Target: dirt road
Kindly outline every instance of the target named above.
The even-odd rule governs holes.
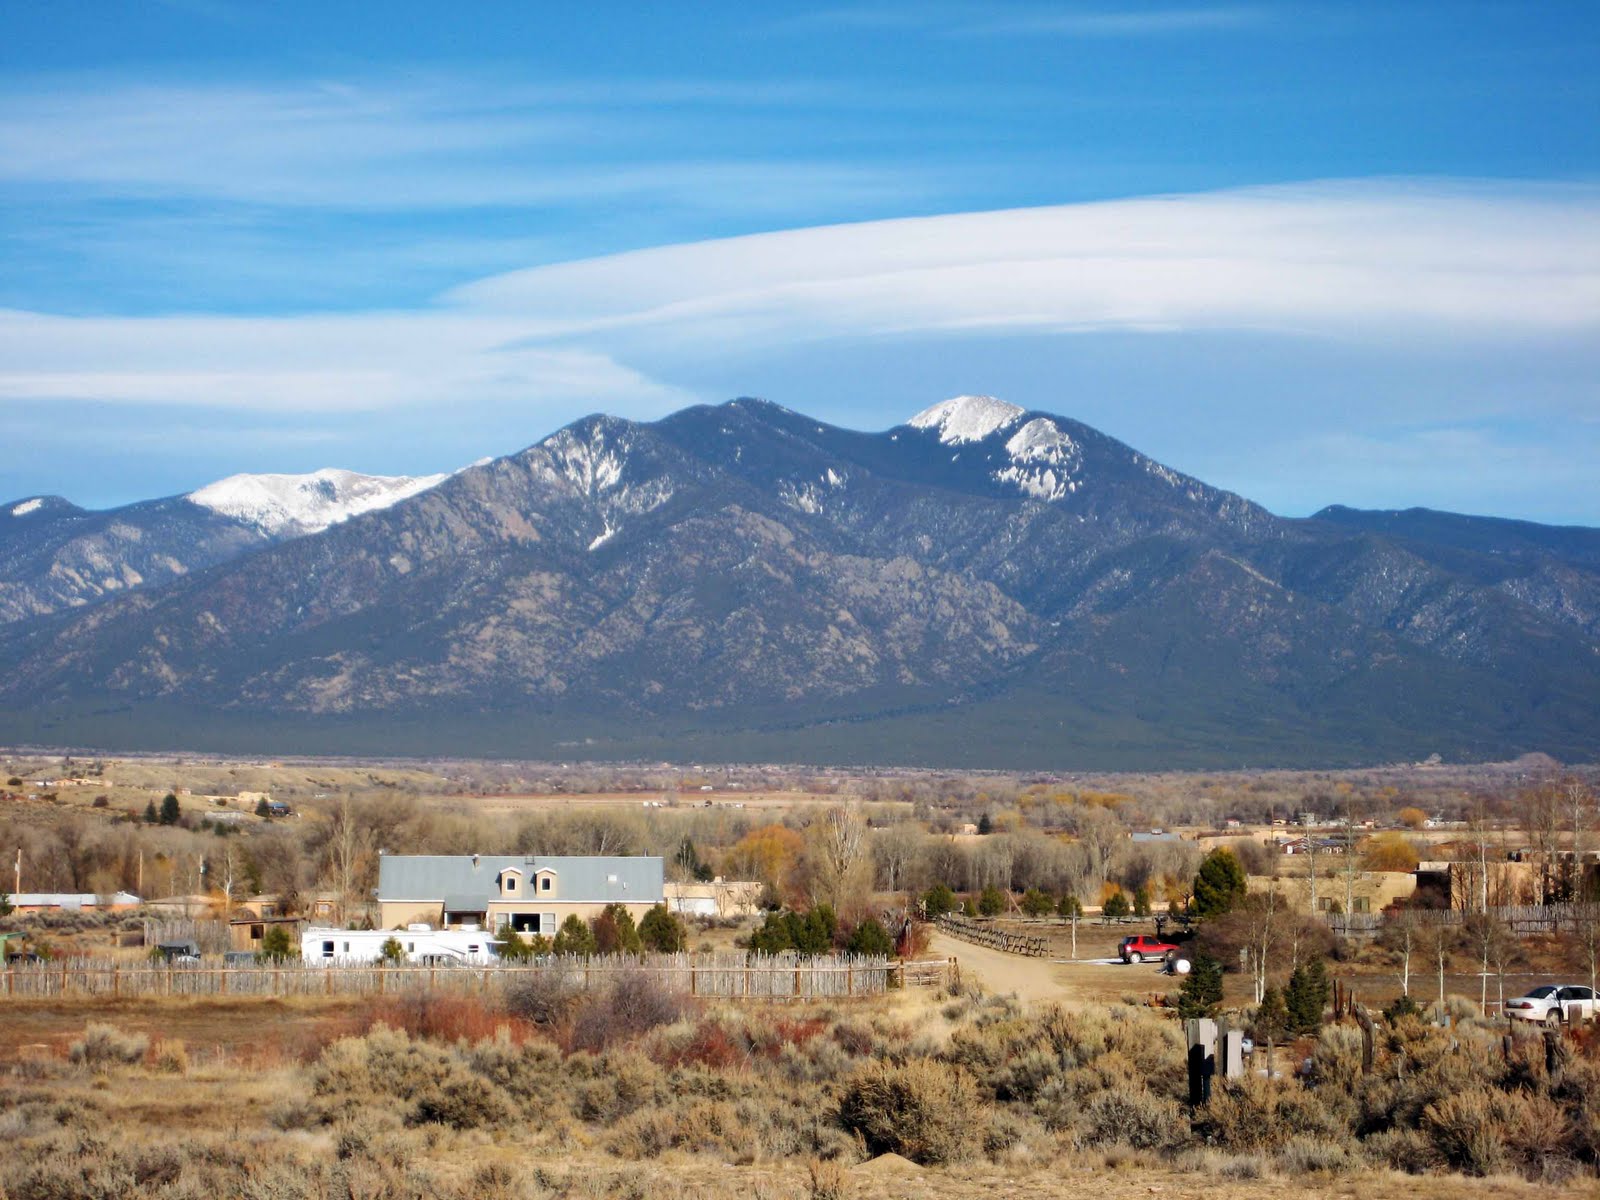
[[[1155,965],[1132,966],[1100,960],[1063,962],[1008,953],[973,944],[936,931],[932,934],[931,953],[941,956],[956,956],[964,979],[977,978],[987,990],[997,993],[1013,993],[1027,1003],[1114,1003],[1124,995],[1147,997],[1150,993],[1174,991],[1175,983]]]

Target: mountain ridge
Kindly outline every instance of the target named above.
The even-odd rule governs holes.
[[[956,397],[880,434],[846,430],[754,398],[689,408],[647,424],[596,414],[380,509],[74,614],[37,618],[0,631],[0,654],[12,667],[0,689],[0,737],[124,726],[148,740],[161,712],[197,713],[220,742],[276,727],[299,745],[331,734],[373,748],[421,741],[497,753],[687,754],[863,761],[915,754],[933,763],[1036,765],[1236,761],[1237,752],[1298,762],[1369,761],[1376,757],[1505,757],[1528,750],[1592,757],[1600,740],[1589,698],[1600,693],[1600,571],[1524,533],[1517,556],[1367,528],[1345,514],[1289,519],[1159,464],[1088,425],[981,397]]]

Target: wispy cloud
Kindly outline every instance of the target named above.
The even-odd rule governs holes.
[[[1600,334],[1600,189],[1579,186],[1515,189],[1433,184],[1347,185],[1328,184],[831,226],[660,248],[499,275],[447,293],[439,305],[411,312],[264,318],[71,318],[19,312],[0,315],[0,397],[14,403],[67,399],[296,411],[513,403],[529,397],[646,410],[682,401],[688,394],[670,382],[674,364],[829,341],[857,343],[914,336],[1077,334],[1110,331],[1260,332],[1343,340],[1353,347],[1422,341],[1586,343]]]
[[[733,112],[817,102],[827,91],[815,84],[678,80],[496,86],[445,76],[413,84],[327,82],[276,86],[109,84],[104,81],[22,81],[0,92],[0,182],[18,190],[34,186],[52,197],[201,198],[254,206],[331,206],[354,210],[476,209],[632,199],[713,211],[751,211],[794,215],[819,202],[904,195],[910,184],[904,172],[795,154],[765,156],[665,153],[658,147],[677,110],[711,107]]]

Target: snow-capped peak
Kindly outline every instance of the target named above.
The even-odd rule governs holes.
[[[918,429],[936,429],[941,443],[955,445],[979,441],[1016,423],[1026,413],[1024,409],[993,397],[963,395],[935,404],[912,417],[908,424]]]
[[[278,474],[240,474],[212,483],[186,496],[191,502],[254,525],[271,536],[315,533],[362,513],[379,510],[431,488],[447,477],[444,473],[425,476],[375,476],[331,468],[300,475]]]
[[[43,498],[37,497],[23,501],[11,508],[11,517],[23,517],[39,510],[44,504]]]

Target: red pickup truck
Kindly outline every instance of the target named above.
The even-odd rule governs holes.
[[[1117,951],[1124,962],[1137,964],[1149,959],[1161,959],[1180,948],[1175,944],[1166,942],[1142,934],[1123,938]]]

